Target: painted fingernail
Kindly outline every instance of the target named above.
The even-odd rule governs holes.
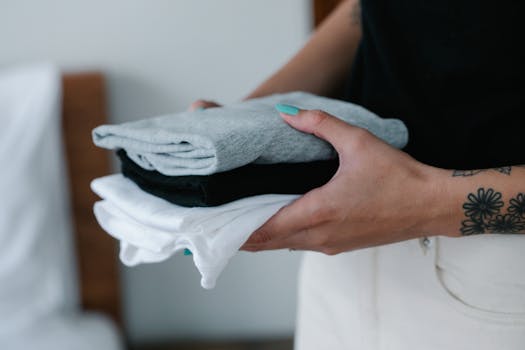
[[[192,255],[192,253],[189,249],[185,249],[184,251],[184,255],[187,256]]]
[[[294,116],[298,114],[300,110],[296,107],[291,105],[283,104],[276,104],[275,106],[276,110],[280,112],[285,114]]]
[[[205,107],[201,106],[200,106],[196,108],[196,111],[200,111],[205,110]]]

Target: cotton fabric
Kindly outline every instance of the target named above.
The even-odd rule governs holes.
[[[413,1],[361,0],[362,35],[343,99],[360,105],[381,116],[395,116],[403,121],[410,131],[410,141],[404,150],[416,159],[430,165],[450,169],[481,169],[525,163],[522,141],[525,128],[525,52],[521,44],[525,35],[525,28],[521,14],[525,12],[525,2],[509,0],[499,0],[496,7],[492,1],[482,0],[444,1],[439,0]]]
[[[350,103],[318,96],[302,92],[281,94],[235,103],[222,108],[217,108],[172,114],[116,125],[104,125],[93,129],[93,140],[97,146],[112,149],[125,149],[128,156],[142,168],[157,171],[165,175],[175,176],[182,175],[207,175],[240,167],[250,163],[263,164],[308,162],[321,160],[336,159],[336,153],[330,144],[312,135],[301,132],[291,127],[284,122],[274,107],[277,103],[291,104],[304,109],[321,109],[353,125],[364,128],[397,148],[401,148],[407,143],[408,133],[403,123],[396,119],[383,119],[361,107]]]
[[[525,241],[520,235],[502,235],[493,234],[457,238],[435,237],[429,239],[426,245],[423,240],[413,240],[331,256],[310,252],[305,254],[300,273],[298,316],[295,343],[295,350],[331,349],[390,350],[422,349],[429,350],[492,350],[496,349],[521,350],[525,345],[525,274],[523,274]]]
[[[143,169],[132,161],[126,154],[124,150],[119,150],[117,154],[121,161],[121,170],[123,175],[133,181],[143,190],[177,205],[186,206],[197,206],[204,207],[221,205],[242,198],[264,194],[303,194],[314,188],[322,186],[332,178],[338,167],[338,160],[319,161],[306,163],[257,164],[249,164],[243,167],[220,173],[210,175],[166,176],[156,171]]]
[[[296,199],[298,195],[262,195],[242,199],[216,207],[202,208],[190,208],[175,205],[143,191],[134,183],[120,174],[116,174],[97,179],[92,182],[92,188],[103,200],[94,205],[95,216],[103,229],[121,242],[120,259],[125,265],[132,266],[142,263],[160,262],[167,259],[174,254],[188,248],[193,254],[194,263],[202,276],[201,283],[203,288],[210,289],[214,287],[217,279],[231,257],[235,255],[241,246],[256,229],[282,207]]]

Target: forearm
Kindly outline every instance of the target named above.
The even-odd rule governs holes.
[[[434,169],[432,177],[437,180],[429,187],[428,207],[424,209],[426,218],[422,230],[424,234],[431,235],[461,236],[476,234],[496,233],[500,234],[517,233],[525,233],[525,166],[509,166],[491,169],[466,171]]]
[[[321,95],[331,95],[338,89],[348,74],[361,37],[360,13],[358,0],[347,0],[342,3],[321,25],[314,33],[307,43],[289,62],[253,91],[246,99],[264,96],[269,94],[287,92],[297,90],[305,91]]]

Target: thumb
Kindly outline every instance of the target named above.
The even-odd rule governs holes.
[[[359,132],[359,128],[352,126],[341,120],[321,110],[303,110],[293,106],[281,104],[277,104],[276,108],[287,123],[294,128],[303,132],[312,134],[331,143],[338,152],[343,149],[343,145],[357,132]]]
[[[314,189],[296,200],[292,203],[282,208],[265,223],[255,231],[244,245],[244,247],[255,246],[263,247],[266,249],[275,249],[270,247],[277,245],[280,240],[284,239],[290,235],[322,222],[328,214],[326,207],[319,204],[324,202],[322,195],[321,189]]]

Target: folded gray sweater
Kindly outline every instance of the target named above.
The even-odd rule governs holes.
[[[93,141],[98,146],[110,149],[125,149],[129,157],[144,169],[155,170],[166,175],[205,175],[230,170],[253,162],[261,164],[304,162],[336,158],[335,152],[330,144],[312,135],[295,130],[284,122],[274,107],[277,103],[289,104],[305,109],[321,109],[351,124],[365,129],[397,148],[405,147],[408,139],[408,132],[402,121],[395,119],[382,119],[371,112],[354,104],[301,92],[278,94],[228,105],[224,107],[165,115],[118,125],[104,125],[93,129]]]

